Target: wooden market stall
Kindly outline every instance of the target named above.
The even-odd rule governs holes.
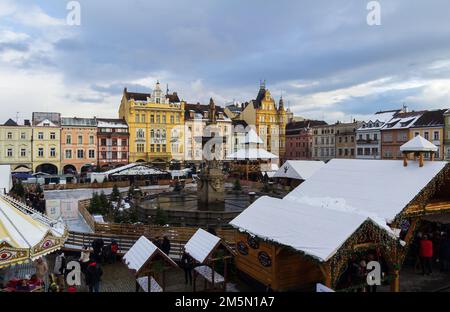
[[[145,236],[141,236],[137,242],[130,248],[123,258],[123,261],[131,271],[135,274],[136,280],[136,293],[141,289],[146,292],[164,292],[166,288],[166,271],[171,268],[178,268],[178,265],[167,255],[149,240]]]
[[[431,212],[431,203],[438,192],[445,188],[449,194],[448,182],[450,175],[450,165],[446,162],[429,162],[421,167],[416,161],[404,168],[402,161],[374,161],[334,159],[282,199],[267,197],[261,197],[229,223],[240,231],[236,235],[237,255],[235,261],[238,270],[268,288],[278,291],[297,289],[314,289],[315,283],[321,283],[333,289],[337,287],[342,276],[353,260],[352,256],[357,253],[369,256],[375,255],[385,263],[390,280],[392,291],[400,291],[400,270],[421,217]],[[450,209],[449,205],[442,204],[443,209]],[[370,179],[360,178],[370,175]]]
[[[234,255],[234,253],[230,247],[220,238],[200,228],[185,245],[185,251],[195,262],[193,281],[193,291],[196,292],[196,281],[198,276],[204,277],[205,284],[204,288],[206,291],[208,284],[213,288],[218,285],[222,285],[222,290],[226,290],[228,270],[228,262]],[[219,261],[223,261],[223,276],[216,271],[216,263]]]

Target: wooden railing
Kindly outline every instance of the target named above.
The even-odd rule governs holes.
[[[79,202],[78,208],[79,206],[79,212],[86,222],[93,232],[94,230],[95,232],[96,224],[95,220],[93,217],[89,212],[88,209],[89,203],[90,205],[90,200],[84,200],[80,201]]]
[[[111,182],[97,183],[78,183],[58,184],[54,184],[44,185],[43,188],[45,190],[61,190],[82,189],[91,188],[95,189],[104,188],[111,188],[115,185],[118,187],[129,187],[130,185],[129,181],[109,181]]]

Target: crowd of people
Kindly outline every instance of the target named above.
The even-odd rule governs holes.
[[[438,267],[441,272],[449,272],[450,268],[450,237],[448,232],[446,229],[436,228],[417,232],[416,238],[413,243],[412,249],[414,261],[414,268],[416,272],[420,271],[422,275],[431,275],[433,271],[433,268]]]

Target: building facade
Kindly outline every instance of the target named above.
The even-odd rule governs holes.
[[[412,138],[412,134],[410,133],[410,129],[415,123],[426,111],[419,111],[417,112],[402,112],[395,114],[393,118],[384,124],[381,130],[381,153],[382,159],[402,159],[403,156],[400,150],[400,146],[407,142]]]
[[[335,158],[335,150],[336,146],[335,141],[335,124],[331,125],[321,125],[312,127],[313,137],[313,159],[316,160],[328,161],[333,158]]]
[[[286,160],[311,160],[313,157],[313,127],[327,125],[325,121],[311,120],[303,120],[305,121],[291,122],[286,125],[286,151],[285,156]]]
[[[203,143],[203,139],[211,136],[217,132],[218,136],[224,138],[217,155],[221,159],[225,159],[227,155],[231,152],[232,136],[232,120],[226,116],[222,108],[217,106],[212,102],[208,105],[203,105],[199,103],[195,104],[186,104],[185,107],[185,158],[184,156],[185,162],[197,164],[203,160],[202,151]],[[216,126],[212,129],[208,128],[207,124],[210,118],[212,111],[216,112],[215,113]],[[212,105],[214,105],[215,109],[211,109]]]
[[[164,93],[161,89],[158,81],[152,93],[131,93],[125,88],[119,110],[119,118],[125,120],[129,127],[130,139],[129,146],[130,162],[149,162],[163,167],[169,163],[172,159],[182,160],[184,149],[183,145],[184,109],[185,103],[179,99],[177,93]]]
[[[33,172],[42,172],[50,174],[57,174],[61,173],[61,117],[59,113],[34,112],[32,116],[32,152]]]
[[[356,150],[356,129],[360,127],[361,122],[356,122],[350,123],[344,123],[338,122],[335,126],[335,141],[336,147],[335,154],[335,158],[351,159],[355,158]]]
[[[445,158],[446,160],[450,160],[450,110],[447,110],[444,114],[444,148]]]
[[[265,88],[265,83],[261,83],[259,92],[256,99],[249,102],[244,108],[240,114],[239,119],[244,120],[247,124],[255,126],[258,135],[263,142],[262,147],[272,153],[280,157],[280,161],[283,161],[285,156],[286,140],[285,132],[287,121],[286,111],[284,107],[284,102],[281,97],[278,106],[278,108],[269,90]]]
[[[0,126],[0,165],[10,165],[12,171],[17,169],[23,167],[32,171],[33,168],[32,163],[32,129],[29,121],[25,121],[24,125],[19,125],[13,120],[9,119],[5,124]]]
[[[61,160],[62,172],[65,174],[78,174],[87,172],[97,165],[97,121],[93,118],[78,118],[61,118]]]
[[[367,120],[362,122],[360,126],[356,131],[356,159],[381,159],[381,129],[385,123],[392,119],[394,115],[401,110],[394,110],[392,111],[387,111],[379,112],[375,114]]]
[[[445,110],[438,110],[428,111],[423,114],[414,124],[410,129],[410,137],[412,138],[418,135],[420,135],[438,147],[438,149],[435,155],[435,159],[440,160],[444,160],[445,156],[444,149],[444,129],[445,125],[444,114],[447,111]],[[429,154],[425,153],[425,158],[429,157]]]
[[[121,119],[106,119],[98,118],[97,121],[97,166],[102,169],[110,169],[119,167],[129,163],[129,137],[130,137],[127,123]]]

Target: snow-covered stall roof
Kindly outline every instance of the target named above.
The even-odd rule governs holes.
[[[263,144],[263,142],[256,132],[252,129],[250,129],[247,134],[246,134],[244,143],[247,144]]]
[[[134,271],[138,274],[152,258],[158,254],[160,255],[173,265],[176,267],[177,265],[173,260],[149,240],[145,236],[141,236],[123,257],[124,262],[128,268]]]
[[[421,136],[417,135],[412,139],[404,144],[400,147],[400,151],[405,152],[436,152],[438,149],[438,147],[432,143]]]
[[[185,245],[185,250],[187,254],[188,254],[198,262],[203,263],[219,244],[221,240],[220,238],[202,229],[198,229],[197,231]]]
[[[299,204],[306,204],[318,207],[327,207],[332,209],[352,211],[363,211],[381,217],[388,222],[393,220],[430,182],[448,163],[440,161],[427,162],[424,167],[414,166],[403,167],[402,161],[392,160],[368,160],[346,159],[333,159],[312,176],[286,196],[284,199]]]
[[[278,159],[278,156],[275,155],[262,148],[242,148],[244,149],[239,149],[238,151],[227,156],[227,159],[232,160],[257,160],[261,159],[263,160]]]
[[[240,230],[263,239],[275,242],[282,245],[291,247],[322,261],[328,261],[347,240],[364,222],[368,221],[386,231],[393,239],[397,239],[394,232],[381,220],[369,217],[367,214],[336,210],[304,204],[300,205],[284,200],[263,196],[256,201],[229,223]]]
[[[309,178],[317,171],[322,168],[326,164],[322,161],[316,161],[294,160],[287,160],[281,167],[274,175],[275,178],[288,178],[300,180],[305,180]]]
[[[139,163],[132,163],[127,165],[110,170],[105,172],[97,173],[91,173],[91,179],[100,182],[107,177],[112,176],[140,176],[159,175],[163,175],[168,173],[157,169],[145,164]]]

